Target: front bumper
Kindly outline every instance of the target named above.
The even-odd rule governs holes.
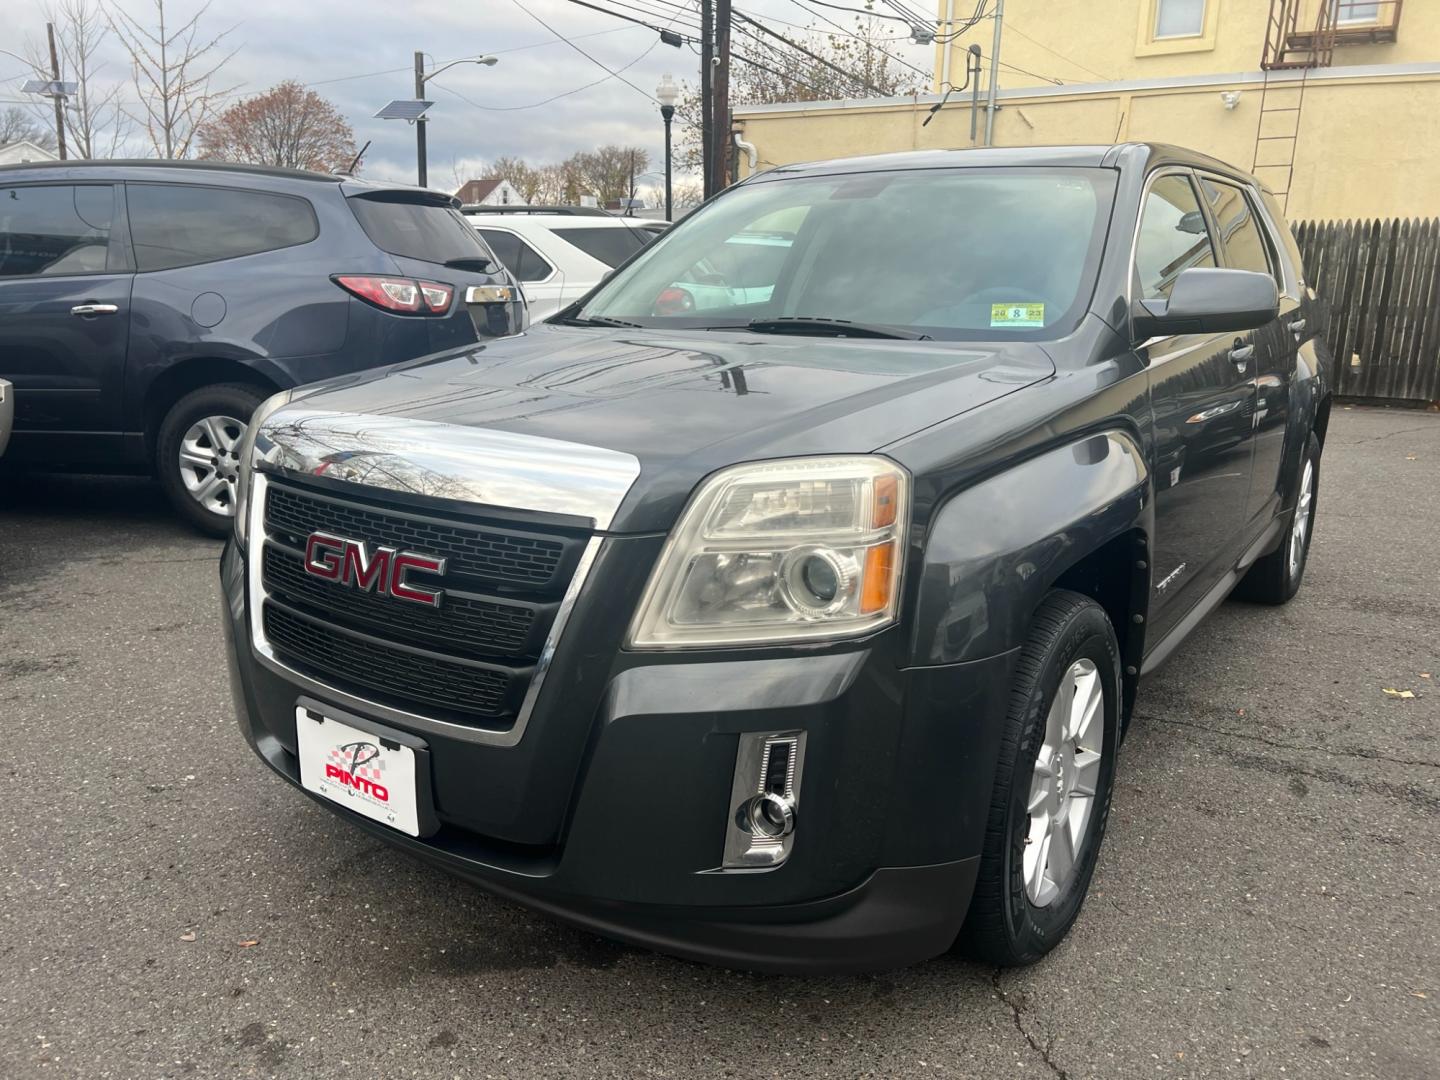
[[[480,747],[421,732],[430,747],[440,830],[420,840],[394,831],[317,796],[312,798],[378,838],[493,892],[601,934],[699,961],[762,971],[865,971],[904,966],[946,951],[964,920],[976,872],[994,771],[996,710],[1002,710],[1012,656],[969,664],[902,671],[871,647],[700,663],[666,661],[608,669],[603,688],[579,695],[576,680],[557,679],[543,691],[525,738],[514,747]],[[739,732],[797,729],[807,732],[806,783],[792,856],[773,869],[719,869]],[[246,621],[243,560],[231,544],[221,563],[226,635],[236,709],[247,741],[272,769],[299,787],[293,709],[302,690],[253,658]],[[556,831],[523,841],[526,803],[542,794],[559,803]],[[574,773],[564,754],[534,757],[524,751],[560,729],[579,731],[583,749]],[[473,822],[493,818],[494,787],[507,789],[520,819],[489,835]],[[455,761],[467,762],[468,784],[457,782]],[[536,819],[552,809],[537,803]]]

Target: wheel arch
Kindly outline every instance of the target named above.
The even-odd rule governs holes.
[[[1034,615],[1052,588],[1065,588],[1092,597],[1106,612],[1114,626],[1123,659],[1126,712],[1132,703],[1144,644],[1150,580],[1148,539],[1153,533],[1153,498],[1150,473],[1137,440],[1128,431],[1116,429],[1087,435],[1044,452],[956,494],[938,508],[928,530],[918,585],[910,661],[916,665],[952,664],[982,659],[1018,648],[1025,640]]]
[[[146,388],[142,403],[142,420],[148,458],[153,456],[159,429],[167,412],[186,394],[206,386],[237,383],[252,386],[265,397],[282,389],[280,382],[250,365],[233,359],[206,357],[194,357],[171,366],[157,376]]]

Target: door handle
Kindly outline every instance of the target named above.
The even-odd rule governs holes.
[[[1300,318],[1288,323],[1288,329],[1297,334],[1301,333],[1306,327],[1306,318]]]
[[[1248,368],[1248,364],[1255,352],[1255,346],[1251,344],[1237,346],[1230,351],[1229,356],[1236,366],[1240,373],[1244,373]]]
[[[113,314],[117,313],[119,309],[117,305],[100,303],[85,303],[71,307],[70,312],[74,316],[88,317]]]

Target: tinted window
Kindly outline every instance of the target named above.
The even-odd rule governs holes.
[[[551,230],[559,237],[587,254],[611,267],[617,266],[651,240],[652,236],[641,231],[628,228],[558,228]]]
[[[347,201],[369,238],[384,251],[402,257],[440,264],[462,259],[488,259],[490,254],[460,214],[448,206],[414,201],[412,196],[404,195],[386,197],[353,197]]]
[[[728,192],[712,206],[667,230],[601,289],[581,314],[666,326],[723,326],[786,316],[842,319],[908,328],[935,338],[1053,337],[1056,327],[1076,325],[1090,297],[1114,190],[1115,174],[1106,169],[962,168],[783,177],[746,184]]]
[[[1191,182],[1187,177],[1175,175],[1158,178],[1151,186],[1145,198],[1136,248],[1135,265],[1143,298],[1168,298],[1176,276],[1183,270],[1192,267],[1212,267],[1216,265],[1212,243]]]
[[[531,282],[544,280],[553,273],[553,267],[534,249],[515,234],[503,230],[483,229],[479,232],[496,256],[518,281]]]
[[[1211,206],[1229,263],[1232,267],[1270,274],[1272,270],[1267,254],[1267,247],[1250,204],[1238,186],[1203,179],[1202,187]]]
[[[87,273],[106,271],[114,197],[112,185],[48,185],[0,188],[0,277]]]
[[[141,271],[155,271],[249,255],[309,242],[318,235],[318,225],[310,203],[300,198],[253,191],[172,184],[132,184],[127,185],[127,200],[137,265]]]

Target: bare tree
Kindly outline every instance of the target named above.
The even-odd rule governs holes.
[[[217,90],[212,84],[215,74],[236,52],[223,50],[224,43],[234,26],[212,36],[201,32],[200,21],[208,12],[211,3],[206,0],[191,17],[177,25],[168,18],[165,0],[152,0],[154,23],[146,23],[115,5],[106,10],[109,27],[129,54],[141,114],[135,118],[144,125],[156,154],[167,159],[187,158],[198,129],[212,116],[232,88]]]
[[[128,134],[131,125],[120,100],[123,85],[118,81],[107,81],[101,76],[105,66],[98,60],[110,32],[100,9],[86,0],[63,0],[58,4],[44,7],[46,21],[55,25],[61,80],[77,83],[76,92],[67,103],[64,113],[66,140],[71,156],[90,159],[113,156]],[[48,43],[32,40],[27,45],[28,60],[39,78],[50,79]],[[48,117],[50,106],[40,106]]]
[[[56,138],[52,129],[38,122],[22,108],[11,105],[0,112],[0,146],[27,140],[52,152],[56,147]]]
[[[570,158],[566,164],[572,171],[582,193],[594,194],[601,203],[629,197],[634,189],[634,178],[646,170],[649,163],[648,153],[641,148],[606,145],[593,151],[577,153]]]
[[[487,172],[487,177],[507,180],[527,203],[539,203],[542,190],[545,186],[544,167],[536,167],[531,165],[522,158],[505,156],[498,158]]]
[[[288,80],[261,94],[232,105],[197,129],[200,158],[332,172],[346,168],[357,154],[353,130],[338,109],[328,100],[294,80]]]

